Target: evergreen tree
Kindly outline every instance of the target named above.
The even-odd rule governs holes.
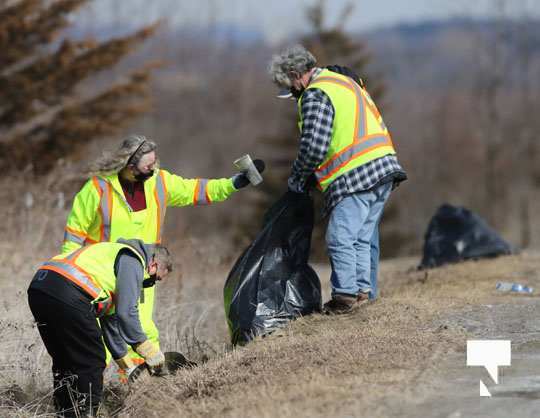
[[[78,9],[92,0],[16,0],[2,3],[0,7],[0,47],[2,51],[0,58],[0,120],[0,168],[6,172],[32,167],[34,173],[45,173],[54,168],[57,160],[75,155],[91,141],[120,131],[136,116],[148,109],[149,103],[148,85],[151,66],[135,69],[120,82],[110,83],[97,91],[94,86],[84,85],[89,93],[85,93],[82,83],[91,80],[93,76],[114,66],[127,54],[155,32],[156,25],[147,26],[132,34],[100,42],[89,40],[75,41],[62,36],[62,30],[70,25],[70,16]]]
[[[384,94],[384,85],[381,81],[381,75],[372,75],[366,70],[372,58],[365,43],[348,35],[344,30],[346,22],[355,7],[350,3],[344,7],[334,26],[328,28],[325,19],[325,10],[326,0],[319,0],[316,4],[306,10],[306,16],[311,28],[311,33],[301,38],[300,43],[313,53],[318,62],[318,66],[323,67],[331,65],[337,65],[346,66],[353,70],[364,82],[374,100],[379,104]]]

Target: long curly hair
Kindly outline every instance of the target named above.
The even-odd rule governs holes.
[[[142,135],[131,135],[124,140],[119,148],[114,152],[105,153],[95,161],[89,165],[88,171],[91,176],[96,175],[108,175],[117,173],[127,166],[128,162],[135,165],[139,162],[142,156],[157,149],[156,143],[148,139]]]

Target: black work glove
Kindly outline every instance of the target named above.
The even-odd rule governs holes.
[[[291,196],[296,195],[306,195],[310,196],[311,195],[311,191],[316,188],[317,184],[317,180],[315,175],[313,172],[308,178],[304,187],[304,191],[303,192],[299,192],[294,190],[288,189],[287,194]]]
[[[232,177],[233,181],[233,185],[236,189],[240,189],[246,187],[250,182],[245,171],[237,174]],[[257,159],[253,161],[253,162],[255,166],[259,173],[263,173],[265,169],[265,165],[264,161],[260,159]]]

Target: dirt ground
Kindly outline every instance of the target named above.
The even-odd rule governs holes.
[[[540,299],[538,290],[531,296],[501,294],[494,289],[498,281],[517,281],[540,289],[540,252],[529,252],[520,255],[460,264],[427,271],[415,271],[416,259],[399,259],[383,262],[381,266],[381,299],[348,315],[332,317],[315,315],[298,320],[279,332],[234,350],[228,346],[221,294],[226,271],[221,267],[210,268],[199,277],[187,273],[180,286],[171,284],[160,296],[158,320],[165,349],[181,351],[199,361],[200,366],[166,378],[144,377],[129,389],[108,389],[105,416],[140,417],[395,417],[405,418],[422,417],[462,418],[469,417],[540,417]],[[0,395],[0,416],[46,416],[50,394],[47,357],[28,315],[13,315],[4,318],[1,366],[5,374]],[[495,385],[482,367],[466,367],[466,340],[475,339],[510,339],[512,343],[512,366],[500,368],[499,384]],[[328,266],[315,266],[328,295]],[[479,379],[486,383],[494,397],[480,398]],[[12,381],[18,382],[21,392],[7,390]],[[13,312],[13,306],[4,302],[5,312]],[[25,295],[21,292],[17,303],[22,304]]]
[[[430,369],[418,386],[422,401],[396,405],[389,400],[388,405],[393,417],[417,417],[421,416],[443,418],[479,417],[502,418],[514,417],[521,418],[537,418],[540,414],[540,316],[540,301],[536,298],[527,298],[516,303],[486,304],[468,309],[447,318],[447,323],[463,327],[477,339],[508,339],[512,341],[512,366],[499,368],[499,385],[494,383],[482,367],[466,367],[466,354],[464,350],[451,354],[439,364]],[[479,382],[480,378],[487,386],[493,397],[479,397]]]
[[[149,378],[131,392],[120,415],[134,417],[161,416],[209,417],[213,416],[236,417],[446,417],[540,417],[540,378],[535,377],[540,366],[540,347],[539,296],[503,295],[494,290],[498,281],[519,281],[536,287],[540,286],[540,253],[526,253],[521,255],[461,264],[423,272],[413,270],[415,260],[403,259],[383,263],[381,274],[382,296],[379,301],[359,309],[353,314],[336,317],[317,315],[299,320],[281,332],[214,359],[196,369],[159,381]],[[465,367],[466,340],[475,339],[512,339],[513,365],[502,369],[499,385],[493,384],[482,367]],[[479,396],[479,381],[482,377],[494,395],[486,399]],[[318,268],[321,278],[326,286],[327,270]]]

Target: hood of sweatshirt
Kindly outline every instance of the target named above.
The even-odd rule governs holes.
[[[131,239],[127,240],[122,238],[117,240],[118,243],[129,245],[131,247],[144,258],[146,264],[147,266],[151,259],[154,252],[154,244],[145,244],[142,240],[136,239]]]

